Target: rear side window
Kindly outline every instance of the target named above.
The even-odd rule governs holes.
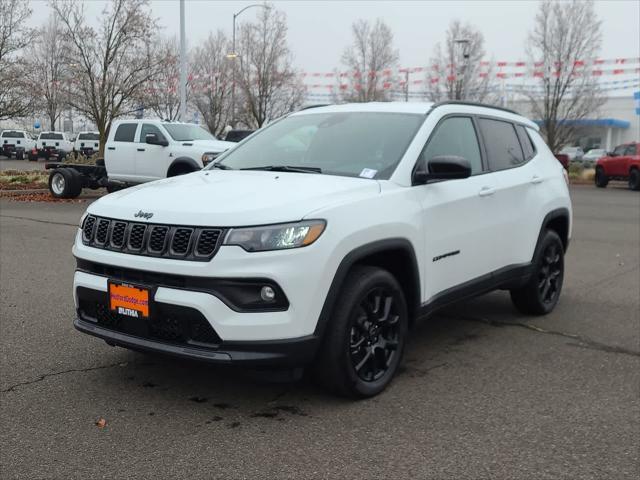
[[[473,174],[483,171],[480,151],[477,137],[471,118],[467,117],[450,117],[442,121],[430,138],[420,157],[428,162],[435,156],[458,156],[463,158],[469,162]]]
[[[516,125],[516,131],[521,144],[524,155],[525,162],[529,160],[535,155],[535,149],[529,136],[525,128],[520,125]]]
[[[480,128],[484,141],[488,159],[489,167],[492,171],[496,171],[515,167],[524,163],[524,158],[522,149],[513,124],[504,121],[482,118],[479,121]]]
[[[117,129],[114,137],[114,141],[123,142],[133,142],[135,134],[137,128],[137,124],[133,123],[124,123],[119,125]]]

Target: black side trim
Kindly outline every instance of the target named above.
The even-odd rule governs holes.
[[[291,339],[243,342],[223,342],[216,348],[184,347],[146,339],[102,328],[90,322],[78,318],[74,319],[74,326],[78,331],[101,338],[111,344],[131,349],[158,353],[210,363],[249,366],[300,366],[312,362],[319,344],[319,339],[313,335]]]
[[[535,254],[542,239],[542,237],[551,222],[557,219],[561,219],[566,220],[567,224],[567,229],[571,228],[570,227],[570,217],[569,210],[565,208],[558,208],[547,213],[542,222],[538,237],[534,251],[532,255],[532,259]],[[565,238],[561,238],[564,244],[565,250],[565,254],[568,249],[570,240],[568,236],[568,230]]]
[[[418,308],[421,296],[420,279],[419,271],[414,249],[412,245],[407,239],[401,238],[391,238],[370,243],[359,247],[352,251],[344,257],[338,267],[333,280],[326,297],[316,326],[314,334],[321,338],[325,328],[329,322],[333,307],[341,291],[345,279],[351,267],[368,256],[386,251],[399,250],[408,255],[412,266],[411,271],[411,287],[407,300],[410,313]]]
[[[462,284],[448,289],[435,295],[427,302],[421,305],[419,312],[419,317],[424,317],[432,314],[440,309],[457,302],[479,296],[494,290],[502,288],[514,288],[523,285],[529,279],[532,272],[532,263],[507,266],[493,272],[468,281]]]
[[[195,171],[200,170],[201,170],[201,168],[195,160],[189,157],[179,157],[173,161],[168,170],[169,171],[177,165],[179,164],[183,165],[187,165],[195,169]]]
[[[202,292],[215,296],[231,309],[242,313],[286,311],[289,307],[289,302],[282,288],[273,280],[262,278],[220,278],[174,275],[126,268],[102,264],[82,259],[76,258],[77,270],[83,272],[125,282],[150,286],[160,286],[168,288]],[[276,292],[276,301],[272,304],[265,304],[260,297],[260,289],[266,285],[271,286]]]

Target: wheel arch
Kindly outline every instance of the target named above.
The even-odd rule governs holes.
[[[533,255],[537,250],[539,245],[546,230],[553,230],[559,235],[562,241],[565,253],[567,250],[569,245],[570,215],[568,208],[558,208],[547,213],[542,222]]]
[[[167,177],[174,176],[177,171],[180,171],[189,168],[193,169],[190,171],[196,171],[201,169],[200,165],[191,157],[179,157],[174,160],[169,167],[167,171]]]
[[[377,266],[390,272],[398,281],[403,289],[407,303],[410,325],[417,313],[421,300],[421,293],[420,275],[415,251],[410,241],[404,238],[390,238],[369,243],[358,247],[349,252],[342,260],[337,269],[323,305],[314,334],[321,338],[331,317],[334,305],[342,289],[348,273],[354,266],[359,265]]]

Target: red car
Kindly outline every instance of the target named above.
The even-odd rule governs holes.
[[[595,183],[597,187],[605,188],[610,180],[627,180],[630,190],[640,190],[640,143],[634,142],[617,146],[612,153],[597,160],[596,167]]]

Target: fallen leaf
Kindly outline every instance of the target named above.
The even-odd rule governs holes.
[[[96,421],[96,425],[101,429],[106,427],[107,423],[105,419],[103,418],[101,418]]]

